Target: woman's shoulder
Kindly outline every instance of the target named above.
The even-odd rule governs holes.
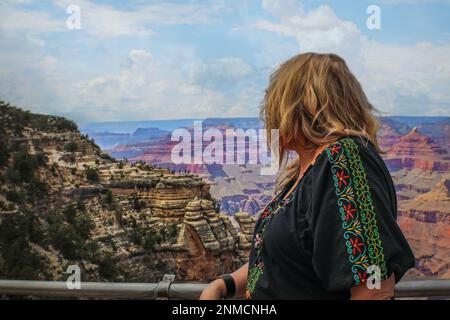
[[[347,152],[350,156],[351,154],[350,152],[366,153],[370,155],[379,155],[379,154],[373,143],[369,140],[365,138],[358,136],[344,136],[329,145],[325,148],[325,152],[331,156],[345,152]]]
[[[312,171],[312,178],[322,179],[325,175],[334,175],[345,174],[342,172],[350,173],[355,177],[362,176],[370,176],[370,179],[387,181],[391,184],[390,174],[381,156],[372,142],[366,139],[356,136],[347,136],[339,139],[327,146],[317,159]]]
[[[328,145],[324,150],[318,160],[324,162],[333,163],[339,161],[344,163],[342,164],[350,165],[350,162],[363,162],[364,165],[370,166],[374,165],[384,167],[384,162],[376,148],[370,140],[357,136],[345,136]]]

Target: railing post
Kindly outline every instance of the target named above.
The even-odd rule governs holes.
[[[163,277],[162,281],[159,282],[157,288],[157,300],[165,300],[170,299],[170,286],[173,281],[174,281],[175,277],[175,275],[171,274],[165,274]]]

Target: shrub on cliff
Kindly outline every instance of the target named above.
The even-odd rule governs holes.
[[[6,193],[6,200],[19,204],[20,204],[24,203],[25,197],[23,193],[14,189],[10,190],[9,189]]]
[[[108,161],[114,162],[116,161],[113,157],[108,154],[108,153],[103,152],[100,154],[100,158],[106,160],[110,160]]]
[[[48,188],[47,184],[36,177],[34,177],[25,187],[29,200],[30,201],[35,202],[33,201],[38,201],[45,200],[47,196]]]
[[[88,214],[87,212],[80,212],[77,216],[75,220],[75,226],[76,230],[81,237],[86,240],[90,238],[91,231],[92,232],[95,228],[95,223]]]
[[[64,208],[62,212],[66,221],[72,224],[74,223],[77,216],[77,209],[71,204]]]
[[[119,161],[116,166],[117,166],[118,169],[123,169],[124,165],[124,162],[120,161]]]
[[[64,146],[64,150],[68,152],[74,152],[78,150],[79,149],[78,144],[74,141],[73,141],[66,143]]]
[[[143,245],[144,249],[151,250],[153,250],[154,245],[159,244],[161,244],[162,240],[162,238],[159,233],[158,233],[153,230],[151,230],[147,232],[143,239]]]
[[[176,238],[178,234],[178,227],[176,223],[173,223],[169,225],[168,230],[168,234],[170,239],[172,240]]]
[[[2,268],[0,270],[0,277],[12,279],[35,279],[40,275],[45,272],[45,266],[40,255],[32,251],[28,244],[24,239],[19,238],[8,243],[4,250],[2,255],[4,260]]]
[[[47,158],[44,153],[40,153],[33,155],[29,154],[25,147],[19,147],[18,151],[14,153],[14,160],[11,168],[7,168],[6,177],[9,182],[15,183],[30,182],[34,178],[36,169],[41,166],[45,166],[47,162]]]
[[[111,190],[109,189],[108,188],[102,198],[102,201],[104,205],[110,205],[113,201],[113,195]]]
[[[2,268],[0,268],[0,277],[5,278],[34,279],[41,274],[45,272],[45,266],[40,255],[32,251],[29,242],[39,243],[42,242],[44,235],[39,219],[32,213],[29,212],[25,214],[19,213],[12,215],[6,215],[0,221],[0,246],[4,249],[0,251],[2,263]]]
[[[85,175],[87,180],[92,183],[95,183],[99,181],[99,172],[97,168],[95,167],[89,167],[85,169]]]
[[[135,244],[140,245],[142,244],[143,234],[142,230],[138,227],[134,227],[131,231],[130,234],[130,238],[131,242]]]
[[[72,121],[62,117],[58,117],[52,116],[50,121],[49,121],[52,125],[55,128],[59,131],[74,131],[78,130],[78,128],[76,124]]]
[[[114,215],[116,219],[116,221],[120,224],[118,225],[123,225],[123,211],[121,207],[117,206],[115,206],[114,209]]]
[[[74,228],[70,224],[64,223],[56,224],[50,225],[49,230],[53,246],[57,249],[67,258],[72,260],[81,258],[80,253],[80,249],[82,246],[82,240],[80,236],[76,232]]]
[[[144,249],[149,250],[153,250],[153,248],[156,243],[155,239],[152,233],[149,233],[144,237],[143,241],[143,245]]]
[[[9,153],[8,142],[6,138],[0,133],[0,167],[4,166],[7,162],[9,158]]]
[[[111,278],[115,276],[118,272],[113,256],[111,254],[107,253],[102,256],[99,260],[100,260],[98,264],[98,269],[100,276],[104,277],[105,278]]]
[[[135,194],[131,200],[131,204],[134,210],[139,211],[141,211],[144,207],[145,209],[145,202],[139,200],[139,197]]]
[[[18,134],[20,134],[24,127],[27,126],[37,130],[46,131],[57,131],[61,132],[68,131],[75,131],[78,129],[76,124],[72,121],[62,117],[45,115],[32,113],[28,111],[12,106],[10,104],[0,100],[0,108],[1,114],[8,116],[9,120],[6,124]]]
[[[95,223],[85,211],[78,211],[76,207],[72,205],[69,205],[61,211],[52,210],[47,214],[48,228],[48,232],[50,236],[50,243],[62,253],[67,259],[76,259],[83,258],[84,253],[89,252],[86,247],[92,231],[95,227]]]

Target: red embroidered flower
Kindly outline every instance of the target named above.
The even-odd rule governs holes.
[[[359,243],[359,238],[355,238],[355,239],[350,238],[350,241],[353,249],[352,252],[352,253],[354,256],[357,251],[360,253],[363,251],[359,248],[364,246],[364,243],[360,242]]]
[[[260,233],[256,234],[255,238],[254,247],[257,248],[261,245],[262,241],[262,238],[260,234],[258,234]]]
[[[347,206],[344,205],[343,207],[346,214],[346,219],[344,220],[348,221],[350,217],[351,218],[353,219],[354,217],[353,213],[357,211],[354,207],[353,209],[350,202]]]
[[[365,270],[364,272],[358,271],[358,276],[363,283],[366,282],[367,278],[367,273]]]
[[[272,202],[267,205],[264,210],[261,217],[264,218],[265,218],[271,214],[273,210],[273,199]]]
[[[348,183],[347,183],[346,179],[350,177],[344,173],[346,172],[344,170],[340,170],[342,171],[336,174],[338,175],[336,175],[338,179],[339,187],[341,187],[343,183],[346,187]]]
[[[332,157],[335,153],[338,154],[340,149],[341,149],[341,147],[335,144],[335,145],[332,146],[332,148],[330,148],[331,153]]]
[[[264,218],[266,218],[270,213],[270,211],[266,209],[266,211],[265,209],[261,217]]]

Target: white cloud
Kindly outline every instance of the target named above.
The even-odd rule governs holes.
[[[4,30],[10,29],[15,30],[27,30],[40,32],[43,31],[59,31],[64,30],[65,26],[65,20],[57,20],[52,17],[48,12],[34,11],[21,11],[13,10],[10,8],[2,8],[0,15],[0,28]]]
[[[424,3],[422,4],[439,3],[450,4],[450,0],[381,0],[380,3],[383,4],[403,5],[408,4],[419,4]]]
[[[367,92],[372,99],[381,103],[386,111],[394,113],[415,114],[450,114],[450,93],[448,89],[450,85],[450,45],[442,45],[438,46],[427,43],[420,43],[409,46],[396,46],[371,43],[366,47],[364,59],[366,68],[361,77]]]
[[[59,10],[54,11],[55,15],[51,15],[47,12],[35,10],[28,10],[24,11],[14,6],[21,3],[11,1],[2,4],[0,12],[0,26],[6,30],[24,30],[40,32],[60,32],[67,31],[66,20],[69,16],[66,12],[68,5],[76,5],[80,8],[81,26],[81,31],[96,37],[135,36],[139,37],[153,35],[152,26],[171,25],[194,25],[215,23],[224,7],[220,6],[191,3],[186,4],[170,3],[160,3],[136,5],[127,10],[121,10],[108,5],[95,3],[94,1],[82,0],[54,0],[54,3]]]
[[[243,114],[248,108],[248,104],[242,102],[250,97],[237,95],[229,96],[222,91],[200,83],[195,79],[191,78],[189,71],[193,68],[181,69],[158,61],[147,51],[136,49],[129,52],[129,65],[118,73],[100,77],[78,84],[80,94],[77,98],[77,104],[81,106],[95,105],[96,109],[88,109],[79,110],[95,119],[112,120],[170,118],[204,117],[211,116],[231,116],[230,110]],[[207,70],[213,70],[219,73],[224,70],[223,65],[232,67],[228,71],[228,77],[238,77],[237,72],[249,72],[249,67],[244,62],[233,58],[225,58],[202,66]],[[233,71],[233,64],[238,65]]]
[[[308,11],[303,11],[297,14],[279,16],[276,22],[264,20],[260,21],[252,26],[257,29],[268,31],[296,41],[299,52],[332,52],[341,55],[347,62],[352,70],[361,81],[369,97],[381,111],[393,114],[413,114],[417,115],[434,114],[450,114],[450,93],[448,89],[450,85],[450,45],[435,45],[428,43],[420,43],[410,46],[384,45],[367,39],[353,22],[340,19],[329,6],[321,5],[315,9]]]
[[[279,22],[274,22],[262,20],[254,24],[255,28],[272,32],[281,35],[295,39],[301,52],[315,51],[316,52],[333,52],[347,57],[351,57],[353,61],[358,60],[361,50],[362,45],[366,40],[357,27],[353,22],[339,19],[331,8],[326,5],[321,5],[313,10],[294,15],[284,16],[280,17]]]
[[[261,5],[264,10],[277,17],[289,16],[301,14],[303,11],[303,4],[297,0],[262,0]]]
[[[189,25],[208,24],[216,22],[216,16],[220,8],[212,7],[206,5],[193,3],[187,4],[164,3],[146,4],[137,6],[131,10],[126,11],[116,9],[110,6],[94,4],[92,1],[78,1],[81,9],[84,22],[83,28],[88,32],[98,36],[116,36],[127,35],[146,36],[155,33],[151,29],[152,26],[170,25]],[[66,5],[71,4],[74,0],[66,0]]]
[[[57,59],[50,55],[39,52],[34,52],[30,53],[31,47],[35,47],[40,48],[41,44],[38,40],[27,40],[20,45],[29,53],[21,53],[16,56],[11,56],[9,52],[4,53],[0,53],[0,97],[22,107],[27,108],[33,107],[33,111],[43,113],[61,114],[71,109],[63,101],[72,96],[74,91],[66,75],[60,71]],[[20,60],[20,64],[16,62]]]
[[[241,59],[236,57],[224,57],[226,58],[214,59],[204,62],[197,62],[192,65],[190,75],[193,81],[198,84],[207,86],[209,87],[222,88],[231,86],[241,84],[247,80],[255,74],[255,70],[248,64]]]

